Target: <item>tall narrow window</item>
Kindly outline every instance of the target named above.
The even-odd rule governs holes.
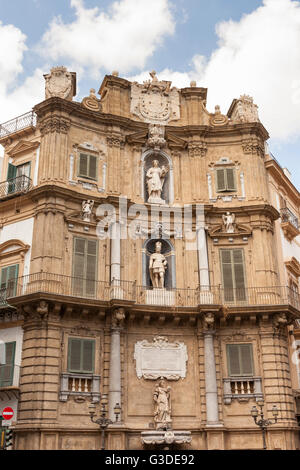
[[[97,240],[92,240],[83,238],[75,237],[73,243],[73,294],[79,296],[94,297],[96,292],[97,268]]]
[[[19,266],[17,263],[16,265],[12,265],[7,267],[2,268],[1,273],[0,287],[2,296],[5,298],[13,297],[16,295],[17,285],[17,280],[18,276]]]
[[[96,180],[97,178],[97,156],[85,154],[80,153],[79,157],[78,172],[78,176],[79,176]]]
[[[95,344],[94,340],[78,338],[69,338],[68,351],[68,372],[81,373],[94,373],[94,364]]]
[[[13,384],[14,366],[15,354],[15,350],[16,342],[7,342],[9,343],[5,343],[5,364],[1,365],[0,366],[0,387],[5,387],[14,385]]]
[[[254,376],[253,357],[252,344],[227,344],[227,352],[228,372],[230,376]]]
[[[244,258],[243,249],[220,249],[221,264],[222,274],[224,293],[224,298],[225,302],[246,301],[245,279]]]
[[[235,169],[233,168],[224,168],[220,169],[216,169],[216,188],[217,192],[232,192],[236,191],[236,186]]]

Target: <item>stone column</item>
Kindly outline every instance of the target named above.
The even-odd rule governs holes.
[[[110,361],[109,380],[109,417],[114,423],[115,419],[114,408],[117,402],[121,406],[121,361],[120,338],[120,333],[124,326],[125,312],[123,308],[117,308],[113,313],[111,327]],[[121,415],[118,420],[121,421]]]
[[[120,225],[118,222],[114,222],[111,227],[111,278],[111,282],[116,281],[115,284],[118,285],[118,281],[120,281],[121,277],[120,267],[121,265],[121,261],[120,238]]]
[[[205,369],[205,380],[206,402],[206,422],[208,427],[216,425],[220,426],[219,418],[218,399],[217,387],[216,370],[214,346],[214,336],[215,332],[214,327],[214,315],[211,313],[209,313],[204,315],[204,347]]]
[[[197,244],[198,262],[199,280],[200,290],[209,290],[210,283],[209,276],[208,254],[207,251],[207,241],[205,229],[205,219],[204,208],[202,206],[200,214],[197,214],[197,222],[196,226],[197,234]]]

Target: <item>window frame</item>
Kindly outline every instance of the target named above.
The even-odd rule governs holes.
[[[229,303],[233,303],[237,301],[240,302],[245,302],[247,299],[247,285],[246,266],[244,249],[240,247],[231,248],[227,247],[219,249],[220,266],[221,272],[222,286],[224,293],[225,297],[225,290],[229,291],[231,288],[225,288],[224,279],[223,265],[222,258],[222,252],[226,251],[230,251],[232,274],[233,288],[232,286],[233,297],[232,301],[228,301]],[[243,262],[242,264],[243,268],[244,288],[237,288],[236,285],[235,273],[234,268],[235,264],[233,258],[233,250],[240,250],[242,253],[242,257]],[[245,291],[244,299],[237,299],[238,289]]]
[[[228,375],[231,379],[231,377],[237,378],[240,377],[254,377],[255,375],[255,367],[254,360],[253,347],[253,343],[229,343],[227,344],[226,345],[226,349],[227,367]],[[241,350],[240,346],[244,346],[246,345],[250,346],[250,357],[252,373],[241,373],[242,372],[242,367]],[[231,346],[237,346],[239,347],[238,352],[238,359],[240,372],[239,374],[234,374],[231,372],[230,355],[229,350]]]
[[[96,343],[96,339],[82,337],[70,336],[68,339],[67,365],[67,372],[73,374],[85,374],[85,375],[89,374],[93,375],[95,372],[95,359]],[[81,342],[80,351],[80,369],[72,369],[71,366],[71,359],[72,349],[71,344],[73,340],[76,340]],[[92,370],[87,371],[83,369],[83,359],[84,355],[83,354],[84,342],[88,342],[92,343]]]
[[[98,155],[94,155],[90,153],[79,152],[78,156],[77,175],[78,178],[83,178],[94,181],[98,181],[98,173],[99,163],[99,159]],[[82,154],[88,158],[87,165],[87,175],[84,175],[80,173],[80,162]],[[91,176],[90,175],[90,157],[92,157],[96,159],[96,166],[95,173],[95,177]]]
[[[223,166],[225,167],[216,167],[215,170],[215,188],[217,193],[233,193],[237,192],[237,181],[236,168],[233,166],[227,167]],[[219,189],[218,182],[218,171],[222,171],[224,172],[224,176],[225,188],[223,189]],[[233,177],[234,189],[228,189],[228,178],[227,171],[231,169],[233,173]]]
[[[13,298],[16,294],[17,286],[17,280],[18,280],[20,264],[18,263],[17,263],[10,265],[6,266],[2,266],[0,269],[0,290],[5,289],[5,290],[7,294],[7,290],[11,287],[8,287],[8,283],[13,280],[16,282],[14,282],[13,291]],[[6,269],[10,269],[14,267],[16,267],[16,276],[13,278],[7,280],[6,283],[5,287],[2,287],[2,283],[3,271]]]
[[[87,286],[88,282],[94,282],[94,294],[90,297],[93,298],[96,294],[97,290],[98,272],[98,262],[99,248],[99,244],[97,239],[78,236],[76,234],[73,238],[72,259],[72,286],[73,293],[75,289],[76,279],[83,279],[81,296],[87,296],[87,292],[88,290]],[[84,253],[84,265],[83,274],[82,278],[79,276],[75,276],[75,257],[76,253],[75,249],[76,245],[76,239],[84,240],[85,244]],[[87,270],[87,259],[88,253],[87,248],[89,240],[96,242],[95,266],[95,279],[89,279],[86,272]]]

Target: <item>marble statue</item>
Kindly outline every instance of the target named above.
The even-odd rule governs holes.
[[[227,213],[222,216],[222,217],[226,232],[229,233],[234,233],[235,214],[228,212]]]
[[[155,247],[155,253],[151,254],[150,258],[149,267],[151,281],[154,288],[164,288],[164,280],[165,274],[167,267],[167,261],[165,257],[161,252],[162,242],[156,242]]]
[[[90,222],[91,217],[94,204],[94,201],[92,200],[86,200],[88,201],[83,201],[82,206],[82,210],[83,220],[87,222]]]
[[[172,424],[171,415],[171,397],[170,395],[171,387],[166,385],[165,380],[161,379],[157,385],[156,385],[153,397],[155,403],[154,412],[154,420],[156,424],[156,430],[162,429],[166,430],[171,428],[171,422]]]
[[[161,197],[163,187],[164,183],[165,177],[169,170],[168,167],[164,166],[160,167],[158,160],[153,160],[152,167],[148,170],[146,174],[147,182],[147,187],[149,196],[148,201],[150,203],[165,204],[165,201]]]

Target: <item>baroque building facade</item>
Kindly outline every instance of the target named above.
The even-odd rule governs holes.
[[[45,77],[46,87],[45,101],[36,105],[30,113],[0,126],[0,142],[5,148],[0,189],[1,224],[0,237],[1,288],[0,339],[6,357],[0,376],[0,403],[13,406],[14,449],[98,449],[101,445],[98,425],[91,422],[89,411],[100,413],[101,402],[107,401],[109,418],[114,422],[106,430],[106,447],[110,449],[152,449],[167,445],[177,449],[261,449],[261,432],[251,416],[251,408],[263,398],[265,415],[271,417],[274,404],[279,410],[278,421],[268,429],[267,444],[269,449],[299,449],[299,429],[297,421],[297,366],[292,359],[300,307],[298,290],[299,268],[299,232],[298,228],[299,194],[267,150],[268,133],[259,119],[257,107],[246,94],[233,102],[226,116],[217,105],[213,114],[206,109],[207,88],[198,87],[193,81],[188,88],[176,89],[167,81],[159,81],[155,73],[143,85],[120,78],[116,71],[104,78],[97,97],[94,89],[80,103],[73,99],[76,94],[76,74],[57,66]],[[279,200],[285,193],[290,199],[284,208]],[[115,423],[115,411],[120,406],[121,413]]]

